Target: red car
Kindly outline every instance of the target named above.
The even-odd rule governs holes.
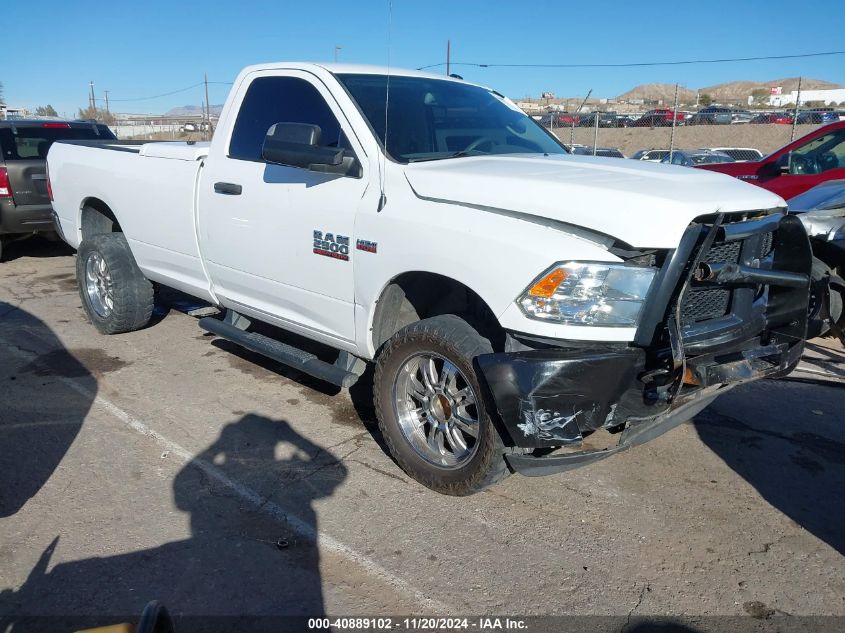
[[[668,127],[672,125],[673,115],[677,126],[681,124],[685,121],[685,114],[681,112],[674,114],[672,109],[666,108],[656,108],[646,112],[643,116],[636,120],[630,125],[633,127]]]
[[[698,168],[730,175],[772,191],[787,200],[825,181],[845,178],[845,122],[838,122],[821,127],[765,157],[757,161],[702,165]]]
[[[770,113],[760,114],[751,119],[750,123],[759,124],[792,124],[793,120],[793,115],[783,112],[781,113]]]

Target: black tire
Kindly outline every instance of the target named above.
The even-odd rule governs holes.
[[[2,235],[0,235],[0,262],[4,261],[3,260],[3,253],[4,251],[5,241]]]
[[[838,285],[835,287],[831,287],[831,295],[829,311],[840,330],[845,330],[845,289]],[[842,267],[838,266],[830,273],[842,280]]]
[[[139,269],[123,233],[110,233],[93,235],[83,240],[78,249],[76,265],[76,273],[79,292],[83,306],[91,321],[101,334],[115,334],[128,332],[140,329],[147,325],[151,317],[154,305],[152,284]],[[111,285],[113,306],[107,314],[99,314],[87,289],[86,276],[86,267],[90,258],[97,256],[104,260],[111,278]]]
[[[812,262],[811,279],[811,295],[807,339],[828,335],[830,331],[830,325],[828,321],[822,318],[822,301],[828,301],[827,309],[829,314],[838,325],[842,328],[843,320],[843,295],[838,291],[829,287],[828,282],[829,277],[837,273],[823,261],[815,257]]]
[[[454,315],[443,315],[418,321],[403,328],[385,343],[376,360],[374,387],[374,403],[379,426],[391,454],[401,468],[415,480],[440,493],[457,496],[464,496],[476,493],[504,479],[510,472],[504,458],[504,445],[490,417],[482,389],[474,369],[473,360],[477,355],[493,352],[491,344],[465,321]],[[476,452],[466,463],[456,468],[443,468],[429,462],[416,451],[403,433],[395,404],[395,393],[398,374],[408,360],[423,351],[436,354],[452,363],[477,395],[476,410],[479,424]]]

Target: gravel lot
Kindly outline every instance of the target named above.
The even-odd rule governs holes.
[[[673,615],[755,616],[744,621],[781,628],[789,616],[845,615],[845,443],[843,382],[817,372],[842,372],[843,356],[832,343],[816,342],[804,377],[824,382],[764,381],[733,390],[696,418],[647,445],[574,472],[543,478],[512,477],[490,491],[463,500],[440,496],[409,480],[383,451],[364,389],[349,395],[202,334],[194,318],[176,309],[179,297],[168,295],[150,328],[126,335],[103,338],[86,322],[76,291],[73,254],[64,247],[33,239],[11,244],[0,274],[0,630],[25,615],[102,616],[106,621],[140,612],[147,600],[162,599],[176,614],[251,615],[300,614],[550,614],[619,616],[616,629],[643,616]]]

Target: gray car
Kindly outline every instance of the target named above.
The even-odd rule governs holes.
[[[843,307],[845,303],[845,281],[842,277],[845,272],[845,179],[825,181],[789,200],[789,212],[798,216],[806,229],[813,251],[810,321],[808,328],[808,337],[823,335],[832,330],[845,345]],[[827,314],[820,311],[825,307],[821,300],[826,297]]]
[[[732,122],[733,112],[732,108],[717,106],[708,106],[693,114],[687,122],[690,125],[716,125],[729,124]]]
[[[678,165],[692,167],[699,165],[715,163],[723,163],[736,162],[732,157],[724,153],[706,150],[674,150],[671,156],[671,160],[668,154],[659,162],[664,163],[670,163],[674,165]]]
[[[54,227],[46,174],[46,155],[53,142],[59,140],[116,140],[115,136],[107,126],[93,122],[45,120],[0,120],[0,261],[3,255],[3,243],[13,236],[53,231]]]

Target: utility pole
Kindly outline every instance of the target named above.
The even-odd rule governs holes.
[[[208,94],[208,87],[207,72],[204,75],[205,103],[205,116],[207,127],[206,134],[207,140],[211,140],[212,128],[210,118],[210,104]]]
[[[592,155],[596,157],[597,151],[598,136],[600,115],[598,110],[593,112],[594,120],[594,129],[593,150]]]
[[[446,74],[448,77],[451,73],[450,71],[451,57],[451,45],[450,40],[447,39],[446,65]]]
[[[93,111],[95,110],[94,84],[94,81],[89,81],[89,109]]]
[[[799,110],[800,103],[801,99],[801,91],[802,77],[799,76],[795,107],[794,109],[792,126],[790,142],[794,141],[795,137],[797,121]]]
[[[581,110],[586,103],[592,93],[592,89],[590,89],[587,94],[585,98],[573,114],[572,118],[570,138],[570,148],[574,143],[574,135],[576,116]]]
[[[673,156],[674,148],[674,142],[678,105],[678,98],[679,86],[676,82],[675,88],[674,99],[673,114],[670,138],[669,159],[670,164]]]
[[[339,52],[344,47],[337,45],[335,45],[334,50],[334,61],[336,64],[339,60]]]
[[[106,112],[108,116],[110,114],[109,101],[109,90],[105,90],[104,92],[105,96],[105,102]]]

